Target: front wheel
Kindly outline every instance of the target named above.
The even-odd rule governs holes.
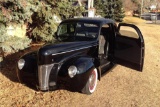
[[[88,94],[88,95],[93,93],[95,90],[97,85],[98,77],[98,73],[96,68],[94,68],[91,73],[87,82],[85,86],[82,90],[82,93],[87,94]]]

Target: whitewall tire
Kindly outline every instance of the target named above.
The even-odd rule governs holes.
[[[98,73],[96,68],[94,68],[91,73],[87,82],[85,86],[82,90],[82,93],[87,94],[92,94],[96,89],[98,78]]]

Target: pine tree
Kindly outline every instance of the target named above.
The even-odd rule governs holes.
[[[30,15],[31,17],[32,13],[36,11],[38,7],[38,4],[39,0],[33,0],[35,1],[31,0],[4,0],[0,1],[0,6],[1,12],[4,18],[5,18],[4,22],[9,22],[24,23],[25,21],[29,21],[30,19]]]
[[[13,53],[19,50],[22,50],[26,48],[30,45],[31,41],[27,36],[23,38],[21,38],[14,36],[9,36],[6,32],[7,25],[9,25],[12,23],[20,25],[24,25],[24,24],[28,25],[28,29],[32,32],[30,32],[26,34],[31,34],[36,38],[37,38],[42,41],[50,41],[53,39],[53,35],[56,29],[57,25],[55,25],[55,21],[53,19],[53,13],[50,8],[51,6],[42,1],[38,0],[15,0],[4,0],[0,1],[0,35],[1,33],[0,40],[0,47],[2,47],[4,52],[9,53]],[[32,25],[34,25],[34,30],[33,27],[29,25]],[[54,5],[52,2],[52,6]],[[31,16],[35,16],[34,18]],[[46,0],[49,1],[51,0]]]
[[[54,18],[54,15],[59,16],[63,19],[72,18],[75,16],[81,16],[84,11],[84,7],[77,6],[73,6],[73,4],[67,0],[66,1],[62,0],[14,0],[1,0],[0,3],[0,36],[0,45],[3,49],[3,51],[11,53],[21,50],[29,46],[31,42],[31,41],[28,37],[32,38],[36,38],[36,40],[41,41],[49,42],[53,40],[53,36],[57,28],[57,24]],[[27,36],[23,38],[21,38],[14,36],[9,36],[6,32],[7,25],[13,24],[12,23],[16,25],[27,25]]]
[[[38,11],[33,14],[32,17],[32,21],[31,26],[33,29],[31,33],[36,39],[36,40],[41,41],[51,42],[54,38],[53,37],[54,34],[57,29],[57,24],[54,18],[54,15],[58,16],[63,20],[69,18],[73,18],[75,16],[81,16],[84,11],[84,8],[79,6],[73,6],[71,2],[62,1],[62,0],[57,1],[51,0],[48,0],[41,2],[41,7],[40,5]]]
[[[0,45],[5,53],[13,53],[19,50],[25,49],[26,48],[30,45],[31,41],[28,37],[20,38],[13,35],[12,36],[8,35],[6,31],[7,25],[11,25],[9,24],[14,23],[19,25],[23,25],[25,22],[30,20],[30,17],[29,17],[32,13],[32,11],[36,10],[36,8],[33,3],[32,0],[22,1],[24,0],[3,0],[1,1],[0,2],[0,34]]]
[[[106,0],[108,1],[104,1],[105,8],[105,12],[104,10],[105,13],[105,16],[103,17],[107,18],[114,19],[114,1],[112,0]]]
[[[96,10],[96,14],[99,14],[103,17],[115,20],[116,21],[122,21],[125,15],[124,16],[124,12],[122,2],[121,0],[95,0],[95,4],[94,2]]]
[[[31,33],[31,35],[33,35],[36,39],[36,41],[43,41],[50,42],[54,39],[53,36],[57,29],[57,25],[58,25],[55,20],[54,17],[53,10],[50,6],[45,3],[42,3],[40,7],[39,5],[39,9],[32,15],[32,21],[31,26],[33,29]]]
[[[105,15],[105,11],[108,11],[103,9],[108,9],[106,8],[105,7],[104,3],[108,4],[106,2],[108,1],[103,2],[102,0],[94,0],[94,2],[95,6],[94,6],[96,10],[96,15],[101,15],[99,16],[105,17],[106,13]]]
[[[84,6],[73,6],[72,2],[65,1],[61,1],[57,3],[57,8],[56,9],[60,16],[61,16],[62,20],[64,19],[73,18],[75,16],[82,16],[83,13],[86,12]]]
[[[122,2],[121,0],[115,0],[115,2],[113,3],[115,3],[113,7],[114,7],[114,11],[113,15],[114,13],[114,18],[112,18],[119,22],[122,22],[124,17],[125,17],[125,15]]]

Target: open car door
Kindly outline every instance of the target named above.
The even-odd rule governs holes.
[[[118,32],[116,33],[115,42],[114,55],[116,63],[133,69],[135,70],[142,71],[143,67],[144,59],[144,49],[145,49],[143,36],[141,32],[137,26],[131,24],[121,23],[118,26]]]

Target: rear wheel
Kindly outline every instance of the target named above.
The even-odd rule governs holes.
[[[82,93],[87,94],[88,94],[88,95],[93,93],[95,91],[97,84],[98,77],[98,73],[96,68],[94,68],[91,73],[87,82],[85,86],[82,90]]]

